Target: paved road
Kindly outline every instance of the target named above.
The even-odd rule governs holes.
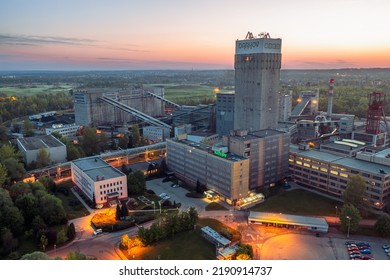
[[[242,242],[253,245],[254,251],[255,259],[267,259],[272,260],[276,259],[307,260],[322,260],[349,259],[345,245],[346,240],[345,235],[331,228],[330,232],[320,237],[315,237],[313,233],[282,228],[267,227],[258,225],[247,224],[247,213],[243,211],[205,211],[205,207],[209,202],[206,200],[186,197],[187,190],[180,188],[171,188],[171,182],[163,183],[161,179],[147,181],[147,188],[154,190],[157,195],[165,191],[173,200],[182,204],[181,210],[190,207],[195,207],[198,211],[200,217],[214,218],[241,232],[242,236]],[[95,212],[103,210],[97,210],[91,209],[86,205],[91,214],[87,216],[71,221],[75,224],[77,236],[75,240],[67,246],[48,252],[49,256],[53,257],[58,256],[65,258],[70,250],[79,251],[89,256],[104,260],[116,260],[125,258],[117,248],[122,235],[126,233],[130,236],[135,235],[139,228],[132,228],[118,232],[112,233],[104,233],[94,238],[93,233],[94,229],[90,226],[90,221]],[[390,244],[390,239],[384,239],[369,237],[355,236],[351,235],[350,239],[371,242],[374,259],[389,259],[381,247],[384,244]],[[339,218],[331,217],[325,217],[330,224],[337,223]],[[373,221],[365,221],[366,224],[372,224]]]

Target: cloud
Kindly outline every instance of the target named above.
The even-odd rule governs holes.
[[[66,37],[44,36],[20,35],[0,34],[0,44],[7,45],[25,45],[36,46],[48,44],[57,45],[95,45],[98,41],[87,39],[83,39]]]

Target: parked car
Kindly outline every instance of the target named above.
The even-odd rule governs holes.
[[[360,258],[363,256],[360,254],[351,254],[350,257],[351,259],[359,257]]]
[[[369,249],[363,249],[359,251],[363,254],[371,254],[371,250]]]
[[[174,188],[178,188],[180,186],[177,184],[172,184],[171,187]]]
[[[346,241],[345,244],[346,245],[356,245],[356,243],[358,242],[354,241],[348,240],[350,241]]]
[[[389,253],[390,252],[390,248],[388,248],[383,250],[387,253]]]
[[[94,231],[93,235],[96,236],[103,233],[102,229],[98,229]]]
[[[364,256],[361,258],[364,260],[374,260],[374,258],[370,256],[366,256],[368,255]]]
[[[360,242],[356,243],[356,245],[361,246],[369,246],[370,248],[370,243],[366,242]]]
[[[384,250],[385,249],[389,249],[390,247],[390,245],[387,244],[382,246]]]
[[[167,197],[167,194],[166,193],[162,193],[158,196],[163,199],[166,195]]]

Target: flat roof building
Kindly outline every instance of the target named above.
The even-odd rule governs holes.
[[[356,158],[331,153],[312,149],[304,150],[295,145],[290,145],[289,168],[292,177],[297,183],[306,188],[313,189],[340,199],[352,175],[359,174],[366,182],[366,195],[372,206],[381,209],[390,197],[390,160],[385,154],[390,153],[390,150],[381,152],[368,154],[367,152],[357,152]],[[383,164],[383,161],[388,162],[388,165]]]
[[[128,195],[127,188],[127,178],[125,174],[107,163],[99,157],[89,157],[72,161],[71,164],[72,176],[72,180],[76,185],[90,200],[95,202],[98,204],[104,204],[115,199],[127,199]]]
[[[209,189],[215,191],[220,197],[220,199],[230,204],[248,196],[249,194],[249,159],[240,156],[229,152],[225,146],[211,146],[200,143],[193,142],[186,139],[167,139],[167,164],[169,169],[174,172],[177,177],[194,186],[196,185],[198,181]]]
[[[284,178],[288,172],[288,164],[290,137],[290,133],[271,129],[263,129],[265,130],[253,131],[251,132],[240,130],[235,131],[230,134],[223,137],[223,144],[227,146],[231,152],[250,159],[250,183],[250,189],[254,189],[263,186],[272,186],[276,183]]]
[[[24,158],[25,163],[28,164],[32,162],[37,160],[37,156],[40,149],[45,149],[49,154],[51,163],[65,162],[67,155],[66,145],[53,136],[51,135],[44,135],[42,136],[30,137],[22,138],[18,138],[17,141],[18,148]]]
[[[291,226],[295,227],[306,228],[306,229],[318,232],[328,232],[329,225],[324,218],[295,215],[286,214],[278,213],[262,212],[258,212],[250,211],[248,219],[248,223],[262,224],[271,225],[282,225],[287,227]]]

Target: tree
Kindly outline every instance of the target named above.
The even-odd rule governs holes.
[[[99,137],[95,128],[87,127],[84,130],[84,135],[81,144],[83,150],[87,156],[91,156],[98,153],[99,151]]]
[[[43,176],[41,178],[40,176],[39,182],[45,187],[48,192],[55,193],[57,189],[57,186],[53,179],[51,177]]]
[[[376,223],[374,227],[376,231],[380,236],[385,237],[389,237],[390,235],[390,215],[386,214],[381,216],[380,216]]]
[[[365,199],[366,185],[365,181],[359,174],[351,176],[351,177],[343,194],[343,200],[345,204],[350,204],[362,211],[365,211],[367,207],[366,198]]]
[[[361,217],[359,211],[356,207],[351,204],[346,204],[341,208],[339,217],[342,231],[347,232],[349,227],[349,232],[356,232],[359,226],[359,221],[360,223]]]
[[[119,204],[119,202],[116,207],[116,220],[120,220],[122,216],[121,213],[122,215],[121,211],[121,208]]]
[[[131,194],[141,194],[145,192],[146,190],[146,183],[144,175],[142,171],[131,172],[127,177],[127,181],[128,193]]]
[[[68,239],[67,235],[65,231],[66,230],[61,229],[61,230],[57,232],[57,243],[60,244],[65,243]]]
[[[48,240],[45,234],[42,234],[40,238],[40,244],[42,247],[42,249],[44,252],[48,243]]]
[[[128,249],[129,236],[127,234],[123,234],[121,238],[120,246],[119,244],[120,249],[124,250]]]
[[[83,153],[79,146],[76,146],[72,144],[68,144],[70,145],[67,145],[67,160],[70,161],[83,157]]]
[[[86,255],[80,252],[72,251],[70,251],[67,256],[67,260],[87,260],[87,259]]]
[[[2,125],[0,125],[0,142],[4,142],[8,140],[8,131],[7,127],[6,127]]]
[[[8,175],[6,167],[2,164],[0,162],[0,187],[4,186],[5,181],[6,183],[7,177],[7,173]]]
[[[253,249],[251,245],[247,244],[238,243],[238,247],[235,253],[235,258],[239,260],[240,259],[242,260],[253,259]]]
[[[64,224],[63,223],[67,221],[66,220],[66,213],[63,207],[62,202],[61,200],[53,195],[49,194],[47,194],[43,196],[43,197],[39,199],[38,206],[39,212],[41,216],[48,225]]]
[[[38,207],[37,209],[38,204],[38,200],[32,193],[28,193],[20,196],[15,200],[15,204],[21,212],[24,218],[24,220],[27,226],[31,226],[31,223],[36,215],[38,215]]]
[[[34,136],[34,127],[30,120],[28,119],[26,119],[23,123],[23,132],[24,136],[29,137]]]
[[[0,160],[3,161],[10,158],[14,158],[19,161],[23,158],[22,157],[20,153],[16,150],[14,149],[12,145],[8,144],[7,144],[0,146]]]
[[[71,223],[70,223],[67,229],[67,236],[69,240],[73,240],[76,235],[75,227],[73,222]]]
[[[5,227],[0,230],[1,245],[0,250],[0,255],[2,255],[4,256],[10,253],[16,248],[17,248],[18,243],[16,238],[14,238],[14,236],[11,230]]]
[[[22,260],[51,260],[51,259],[48,255],[44,253],[39,251],[36,251],[31,253],[23,255],[21,259]]]
[[[44,167],[50,164],[51,161],[49,152],[44,148],[40,148],[37,154],[36,160],[38,169],[39,168]]]
[[[3,159],[2,163],[6,168],[8,172],[8,176],[9,176],[11,180],[19,180],[23,178],[25,176],[26,172],[26,171],[23,164],[18,160],[14,158],[8,158],[4,160]]]
[[[127,135],[123,135],[125,136],[119,138],[118,146],[122,149],[127,149],[128,147],[129,141],[129,137]]]
[[[136,147],[140,145],[141,141],[139,126],[136,124],[131,126],[131,135],[132,143],[133,147]]]

